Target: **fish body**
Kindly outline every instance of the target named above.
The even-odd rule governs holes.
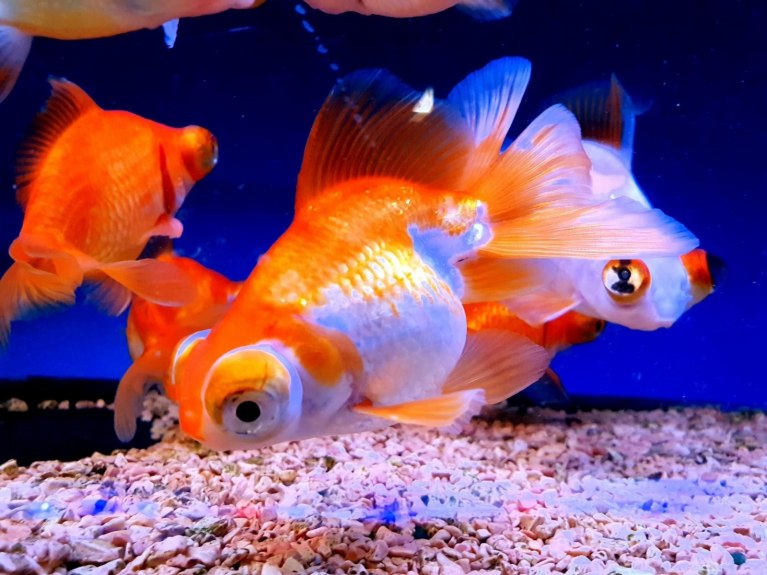
[[[455,7],[462,9],[477,18],[483,20],[492,20],[506,17],[510,15],[516,0],[306,0],[307,4],[314,8],[330,14],[337,14],[347,12],[355,12],[360,14],[402,18],[416,17],[434,14]]]
[[[133,363],[119,382],[115,400],[115,429],[120,440],[128,441],[134,436],[136,427],[135,421],[139,417],[147,387],[152,384],[163,384],[167,389],[166,378],[174,349],[180,340],[192,333],[211,328],[224,314],[239,290],[241,282],[235,282],[189,258],[177,256],[170,251],[158,255],[156,260],[170,263],[188,275],[194,285],[194,299],[185,305],[173,307],[159,305],[138,297],[133,296],[127,322],[126,333],[129,351]]]
[[[32,38],[38,36],[66,40],[90,39],[110,36],[147,28],[165,27],[167,44],[171,47],[175,41],[175,34],[179,18],[214,14],[233,8],[251,8],[261,4],[264,0],[0,0],[0,103],[8,96],[16,82],[30,49]]]
[[[97,282],[96,298],[112,313],[120,313],[128,304],[131,292],[138,293],[151,301],[177,305],[191,297],[188,279],[177,267],[151,259],[136,260],[151,236],[179,237],[184,226],[174,217],[195,182],[205,176],[217,162],[217,142],[210,132],[197,126],[174,129],[127,112],[101,110],[85,92],[69,81],[52,80],[53,92],[45,110],[36,118],[31,135],[20,148],[18,160],[17,197],[25,213],[20,233],[8,251],[15,262],[0,280],[0,341],[8,336],[11,321],[30,311],[57,304],[72,303],[75,289],[86,280]]]
[[[700,248],[677,256],[655,256],[602,260],[553,259],[539,264],[535,268],[537,291],[520,295],[508,302],[526,322],[540,326],[570,310],[633,329],[650,330],[672,326],[682,314],[713,292],[716,279],[723,267],[722,260]],[[578,88],[562,96],[561,100],[575,115],[582,129],[584,149],[591,163],[590,176],[594,198],[599,201],[626,198],[647,208],[653,207],[637,182],[631,168],[636,110],[628,94],[613,75],[610,83],[597,83]]]
[[[320,111],[309,136],[299,177],[294,222],[257,263],[228,312],[212,329],[189,335],[176,349],[168,381],[178,402],[182,430],[215,449],[245,449],[315,436],[382,428],[397,423],[456,428],[487,403],[498,403],[538,379],[548,366],[549,353],[523,336],[499,329],[468,334],[463,302],[504,298],[496,281],[478,281],[488,266],[460,267],[463,261],[561,257],[602,258],[609,254],[682,253],[694,247],[696,239],[669,217],[628,201],[594,202],[588,186],[589,165],[574,118],[563,107],[552,107],[531,123],[502,155],[500,150],[529,78],[530,63],[520,58],[505,58],[491,63],[459,83],[445,100],[427,98],[382,70],[357,72],[338,82]],[[624,234],[605,243],[605,230],[619,225]]]
[[[253,0],[62,0],[1,0],[0,5],[0,25],[10,26],[31,36],[38,36],[66,40],[86,39],[104,37],[147,28],[156,28],[173,19],[209,15],[236,8],[249,8],[261,3]]]
[[[531,325],[525,322],[517,316],[502,302],[469,303],[464,306],[469,331],[479,332],[490,329],[499,329],[508,330],[521,335],[546,349],[552,356],[573,345],[594,341],[604,330],[606,322],[602,319],[590,317],[574,311],[568,312],[546,323],[539,325]]]

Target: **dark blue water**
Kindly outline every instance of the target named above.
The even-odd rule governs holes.
[[[554,93],[616,73],[634,99],[651,105],[637,121],[633,172],[652,203],[686,224],[701,239],[701,246],[727,260],[728,278],[719,291],[684,315],[672,328],[647,333],[610,325],[599,341],[565,351],[553,363],[570,392],[597,396],[612,395],[767,407],[762,360],[767,349],[767,239],[767,123],[764,110],[767,103],[767,4],[759,2],[685,0],[623,1],[521,0],[511,19],[481,24],[454,10],[421,19],[399,20],[306,12],[315,34],[309,34],[290,0],[271,0],[262,8],[182,21],[175,49],[166,50],[161,31],[144,31],[102,40],[71,42],[37,39],[16,90],[0,108],[0,272],[11,263],[4,250],[18,233],[22,215],[12,190],[15,147],[48,95],[47,74],[63,76],[79,84],[103,107],[128,110],[169,125],[201,124],[216,133],[221,149],[219,166],[194,188],[179,215],[187,230],[176,245],[180,252],[234,278],[243,278],[291,220],[295,182],[311,122],[337,76],[364,67],[386,67],[417,89],[431,85],[443,97],[454,83],[495,57],[520,54],[533,62],[533,77],[514,128],[519,131]],[[119,378],[130,363],[124,335],[125,316],[112,318],[83,303],[61,313],[13,325],[10,345],[0,360],[0,380],[35,375]]]

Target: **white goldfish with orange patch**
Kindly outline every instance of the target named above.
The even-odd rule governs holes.
[[[510,330],[483,330],[468,334],[463,300],[503,299],[497,281],[481,284],[457,266],[462,261],[490,259],[635,257],[640,254],[679,255],[694,248],[697,240],[677,221],[628,199],[595,201],[590,188],[590,162],[583,148],[577,121],[563,106],[553,106],[534,120],[502,155],[500,150],[529,80],[530,62],[520,58],[503,58],[466,77],[444,101],[413,90],[383,70],[352,73],[336,85],[318,115],[308,140],[299,178],[294,222],[258,262],[227,313],[213,328],[190,336],[178,345],[170,375],[171,392],[178,402],[182,430],[215,449],[245,449],[316,436],[380,429],[396,423],[457,428],[486,404],[502,401],[537,380],[548,367],[550,352]]]

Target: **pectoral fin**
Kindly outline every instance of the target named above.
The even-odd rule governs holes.
[[[165,22],[162,27],[164,34],[164,38],[166,45],[169,49],[174,47],[175,42],[177,37],[177,33],[179,24],[179,19],[177,18],[172,20]]]

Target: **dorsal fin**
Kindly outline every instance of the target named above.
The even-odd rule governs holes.
[[[580,124],[583,139],[595,141],[618,150],[626,166],[630,168],[633,143],[636,111],[628,94],[623,88],[614,73],[609,82],[595,82],[569,91],[556,99],[572,111]]]
[[[296,207],[297,211],[315,196],[339,183],[365,177],[392,177],[444,189],[460,187],[473,151],[473,133],[457,109],[443,100],[433,100],[433,93],[415,91],[385,70],[366,70],[353,73],[339,81],[330,94],[318,114],[309,136],[297,185]]]
[[[44,108],[33,121],[28,135],[19,148],[17,163],[17,200],[22,207],[26,207],[30,185],[34,182],[42,161],[61,135],[79,118],[88,111],[101,108],[77,85],[67,80],[50,77],[49,81],[52,86],[52,93]]]
[[[458,109],[469,124],[474,134],[474,141],[477,151],[472,164],[472,173],[478,176],[482,174],[490,163],[497,158],[520,104],[531,75],[531,65],[528,60],[518,57],[505,57],[493,61],[482,68],[472,73],[454,87],[449,94],[448,101]]]

